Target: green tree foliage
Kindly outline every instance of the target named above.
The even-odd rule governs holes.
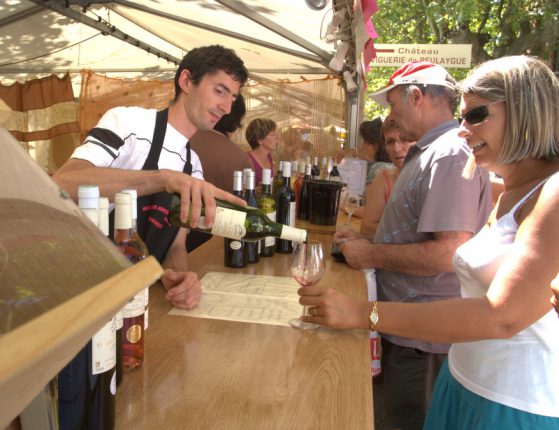
[[[372,19],[379,36],[375,43],[424,44],[428,43],[441,44],[472,44],[472,62],[474,66],[487,60],[508,55],[526,54],[535,55],[547,61],[553,70],[559,70],[559,0],[440,0],[436,1],[420,0],[412,2],[404,0],[378,0],[379,9]],[[375,67],[367,75],[368,93],[385,85],[395,68]],[[366,96],[365,107],[365,116],[369,118],[386,113]],[[458,81],[466,75],[468,69],[448,69]]]

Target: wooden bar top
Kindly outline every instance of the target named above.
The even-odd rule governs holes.
[[[324,328],[310,331],[302,331],[286,327],[167,315],[172,306],[164,298],[162,285],[155,285],[150,290],[150,323],[146,338],[146,356],[143,366],[125,375],[117,394],[117,429],[337,429],[373,429],[373,414],[368,333],[362,330],[336,331]],[[260,262],[243,269],[230,269],[223,266],[223,238],[215,237],[189,255],[190,268],[201,277],[209,271],[285,276],[290,276],[291,255],[276,254],[273,258],[261,258]],[[366,299],[366,282],[363,274],[329,258],[330,246],[326,244],[326,272],[320,284],[337,288],[356,298]],[[329,241],[329,235],[323,235],[320,240]]]

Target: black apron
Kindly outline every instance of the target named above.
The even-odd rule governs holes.
[[[145,243],[149,251],[149,254],[155,256],[160,263],[163,261],[170,247],[178,234],[179,228],[171,225],[168,220],[169,210],[172,194],[163,191],[157,193],[138,197],[138,217],[137,221],[138,227],[138,233]],[[157,112],[154,132],[150,151],[142,169],[143,170],[159,170],[158,163],[163,145],[167,125],[168,109]],[[190,143],[188,141],[186,149],[186,161],[183,172],[190,175],[192,171]]]

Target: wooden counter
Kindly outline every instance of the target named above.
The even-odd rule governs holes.
[[[117,396],[117,429],[337,429],[373,429],[373,414],[368,333],[364,331],[334,331],[322,328],[314,331],[299,331],[294,328],[167,315],[172,306],[164,299],[162,286],[156,285],[150,290],[150,324],[146,338],[146,358],[143,367],[125,375]],[[223,239],[215,237],[189,255],[190,268],[201,277],[209,271],[289,276],[291,255],[278,255],[261,259],[259,263],[240,270],[224,268],[223,263]],[[354,297],[366,298],[366,285],[363,273],[327,258],[326,272],[321,284],[338,288]]]

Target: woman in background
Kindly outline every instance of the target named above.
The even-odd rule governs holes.
[[[366,237],[373,238],[391,193],[391,190],[397,179],[404,164],[405,159],[409,149],[415,142],[403,141],[400,137],[400,133],[398,127],[394,124],[384,120],[381,129],[381,149],[385,151],[394,167],[380,169],[374,179],[366,188],[366,200],[360,234]]]
[[[277,126],[273,120],[264,118],[256,118],[250,122],[245,133],[246,138],[252,150],[247,152],[252,162],[255,173],[255,186],[259,186],[262,179],[262,170],[266,168],[274,172],[274,165],[271,152],[276,149],[278,141]]]
[[[350,151],[340,150],[336,156],[338,163],[349,153],[367,162],[366,179],[366,188],[371,184],[374,179],[381,170],[395,167],[391,164],[387,154],[383,147],[382,142],[381,128],[383,123],[382,118],[378,117],[372,120],[363,121],[359,127],[359,134],[361,138],[361,144],[358,150],[354,149]],[[362,206],[353,212],[353,216],[361,218],[365,215],[366,195],[362,202]],[[345,207],[340,208],[345,210]]]

